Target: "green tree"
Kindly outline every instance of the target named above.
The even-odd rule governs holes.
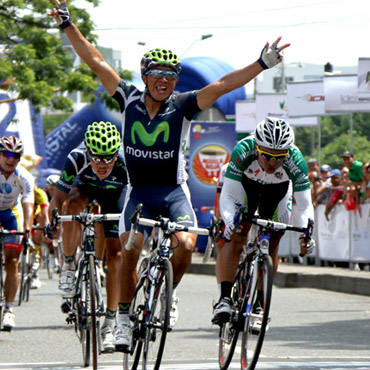
[[[321,164],[328,163],[333,169],[343,164],[341,155],[345,150],[349,150],[351,146],[350,123],[349,115],[340,115],[334,116],[322,117],[320,122],[321,126]],[[370,161],[370,113],[355,113],[352,117],[352,123],[353,151],[357,159],[363,162]],[[301,150],[307,161],[311,156],[318,158],[318,127],[313,128],[314,148],[314,153],[311,153],[312,145],[311,141],[312,137],[312,128],[300,127],[295,128],[296,138],[296,144]]]
[[[6,88],[19,99],[30,99],[37,110],[44,107],[66,111],[71,111],[73,103],[70,99],[62,95],[62,93],[80,91],[93,102],[95,98],[93,93],[97,88],[99,83],[95,76],[84,63],[73,69],[72,59],[68,51],[63,47],[60,36],[61,32],[57,26],[54,18],[46,16],[51,9],[52,2],[47,0],[1,0],[0,5],[0,43],[3,47],[0,56],[0,80],[3,84],[1,88]],[[92,33],[94,25],[85,9],[76,8],[73,4],[73,0],[69,0],[68,5],[73,21],[89,41],[96,45],[97,37]],[[132,80],[132,71],[116,71],[122,76]],[[99,0],[86,0],[95,6],[99,5]],[[108,107],[114,106],[113,100],[108,101]],[[104,100],[108,99],[107,95]]]

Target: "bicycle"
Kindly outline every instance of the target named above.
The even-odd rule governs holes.
[[[29,248],[29,244],[28,237],[29,233],[28,231],[24,232],[15,230],[6,230],[0,227],[0,330],[4,330],[1,328],[5,307],[6,302],[5,295],[5,288],[4,275],[3,268],[5,263],[4,258],[5,236],[11,235],[26,236],[22,241],[23,249],[22,257],[20,263],[20,282],[19,303],[20,306],[22,300],[26,298],[28,301],[29,297],[29,292],[32,274],[27,273],[26,268],[28,265],[23,262],[23,256],[25,253],[25,260],[29,254],[28,250]]]
[[[85,367],[89,366],[91,357],[94,370],[98,368],[98,356],[101,352],[100,318],[105,316],[104,302],[102,296],[100,276],[97,269],[98,265],[95,254],[94,239],[94,225],[98,222],[118,220],[121,214],[92,214],[85,210],[78,215],[58,215],[57,209],[53,209],[51,224],[54,229],[58,223],[75,221],[80,222],[82,226],[81,249],[81,254],[76,266],[76,289],[74,297],[69,299],[69,304],[70,310],[66,319],[67,323],[75,325],[75,330],[82,346],[83,364]]]
[[[22,236],[24,236],[22,240],[22,245],[23,249],[20,257],[19,266],[19,272],[20,280],[19,285],[18,306],[20,306],[23,301],[29,302],[29,294],[31,286],[31,282],[33,277],[34,272],[32,267],[33,263],[31,256],[30,250],[31,244],[29,238],[30,231],[27,228],[26,232],[18,231],[11,231],[7,234]],[[5,230],[1,231],[4,232]]]
[[[232,311],[229,321],[220,325],[219,338],[219,351],[218,358],[220,370],[226,370],[229,366],[233,356],[240,332],[242,332],[241,349],[241,370],[253,370],[257,363],[262,347],[269,320],[269,314],[271,302],[273,279],[273,267],[272,260],[269,254],[269,247],[270,233],[276,231],[292,231],[304,233],[306,238],[311,238],[313,227],[313,221],[309,219],[307,227],[299,227],[260,218],[257,215],[251,218],[244,213],[245,206],[241,206],[235,217],[235,227],[237,231],[244,222],[252,224],[250,240],[242,253],[241,260],[237,269],[233,284],[231,297],[233,302]],[[263,298],[261,303],[258,296],[258,290],[263,286]]]
[[[169,324],[173,290],[173,272],[170,257],[173,251],[172,238],[176,231],[190,232],[200,235],[209,235],[209,229],[186,226],[172,222],[167,218],[159,217],[158,221],[141,217],[142,203],[136,209],[131,218],[132,226],[125,249],[129,250],[132,248],[134,239],[138,229],[138,224],[153,227],[154,231],[149,255],[143,259],[138,270],[138,280],[130,310],[130,319],[133,324],[133,338],[129,353],[124,353],[123,368],[129,370],[129,354],[134,357],[131,369],[137,369],[142,355],[142,370],[148,369],[149,363],[154,363],[153,370],[159,370],[164,350],[167,333],[170,331]]]

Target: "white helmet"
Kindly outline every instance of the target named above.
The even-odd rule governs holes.
[[[272,117],[265,117],[265,119],[257,124],[254,135],[257,145],[263,146],[272,149],[282,150],[285,149],[289,149],[294,142],[294,133],[292,129],[289,124],[283,119]]]
[[[60,177],[59,175],[51,174],[53,175],[49,175],[46,179],[46,185],[49,186],[56,186],[57,182],[59,181]]]

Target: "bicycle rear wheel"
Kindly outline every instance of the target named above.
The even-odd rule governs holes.
[[[254,291],[250,291],[251,287],[247,286],[247,297],[251,296],[252,297],[250,309],[246,314],[244,329],[242,336],[241,361],[241,370],[253,370],[257,363],[262,347],[269,318],[269,313],[272,293],[273,275],[273,269],[271,256],[267,255],[263,257],[263,260],[254,268],[258,268],[257,282]],[[258,288],[262,283],[264,295],[263,309],[261,313],[257,314],[253,312],[253,308],[257,300],[257,296]],[[250,278],[249,285],[251,282]]]
[[[241,314],[241,306],[243,303],[243,298],[245,286],[243,278],[245,265],[243,263],[239,268],[234,281],[231,295],[233,302],[232,313],[229,321],[220,327],[219,338],[219,350],[218,356],[219,368],[222,370],[226,370],[229,366],[232,359],[239,336],[239,332],[243,329],[244,318]]]
[[[139,363],[142,350],[143,342],[143,333],[145,334],[144,328],[143,324],[145,316],[144,316],[146,300],[145,294],[147,287],[146,281],[147,274],[147,270],[149,263],[149,258],[145,257],[142,261],[139,268],[138,273],[138,282],[136,286],[135,293],[131,306],[130,317],[133,323],[134,328],[133,331],[133,341],[131,351],[133,354],[133,362],[130,370],[136,370]],[[124,361],[127,361],[128,354],[124,354]]]
[[[90,335],[92,351],[93,369],[96,370],[98,369],[98,337],[97,339],[98,332],[99,320],[97,314],[97,310],[99,306],[97,304],[97,290],[95,276],[95,258],[92,254],[89,257],[89,264],[88,268],[89,272],[89,279],[88,283],[89,289],[89,299],[90,297],[88,308],[88,312],[90,323]]]
[[[158,267],[158,272],[160,277],[158,283],[155,287],[155,290],[151,308],[146,305],[146,309],[150,312],[144,324],[145,328],[145,338],[143,348],[143,356],[142,360],[143,364],[143,370],[147,370],[150,362],[153,366],[153,370],[157,370],[160,368],[161,360],[163,355],[166,338],[169,327],[170,311],[172,302],[173,282],[173,275],[172,266],[169,260],[163,260],[162,266]]]

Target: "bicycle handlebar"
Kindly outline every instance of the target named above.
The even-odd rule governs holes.
[[[112,221],[120,219],[121,214],[95,214],[82,212],[78,215],[59,215],[56,207],[52,212],[52,217],[51,224],[54,228],[59,222],[68,222],[77,221],[83,224],[85,224],[89,222],[94,223],[105,221]]]
[[[168,232],[173,233],[177,231],[181,231],[188,232],[200,235],[210,235],[210,230],[206,228],[202,228],[190,226],[186,226],[172,221],[166,218],[160,218],[160,220],[156,220],[140,217],[142,209],[142,204],[139,204],[136,209],[131,218],[132,225],[126,246],[125,245],[126,250],[131,250],[133,246],[135,237],[139,224],[144,226],[155,227],[159,227],[163,230]]]
[[[258,225],[268,230],[273,231],[281,231],[279,230],[287,231],[291,231],[300,232],[304,234],[304,239],[308,242],[312,237],[314,221],[312,219],[308,219],[307,227],[300,227],[279,222],[272,221],[270,220],[266,220],[259,218],[259,216],[248,217],[246,213],[244,213],[246,206],[242,205],[237,212],[234,217],[234,222],[236,231],[240,227],[242,222],[245,222]],[[301,253],[298,255],[303,258],[304,254]]]

